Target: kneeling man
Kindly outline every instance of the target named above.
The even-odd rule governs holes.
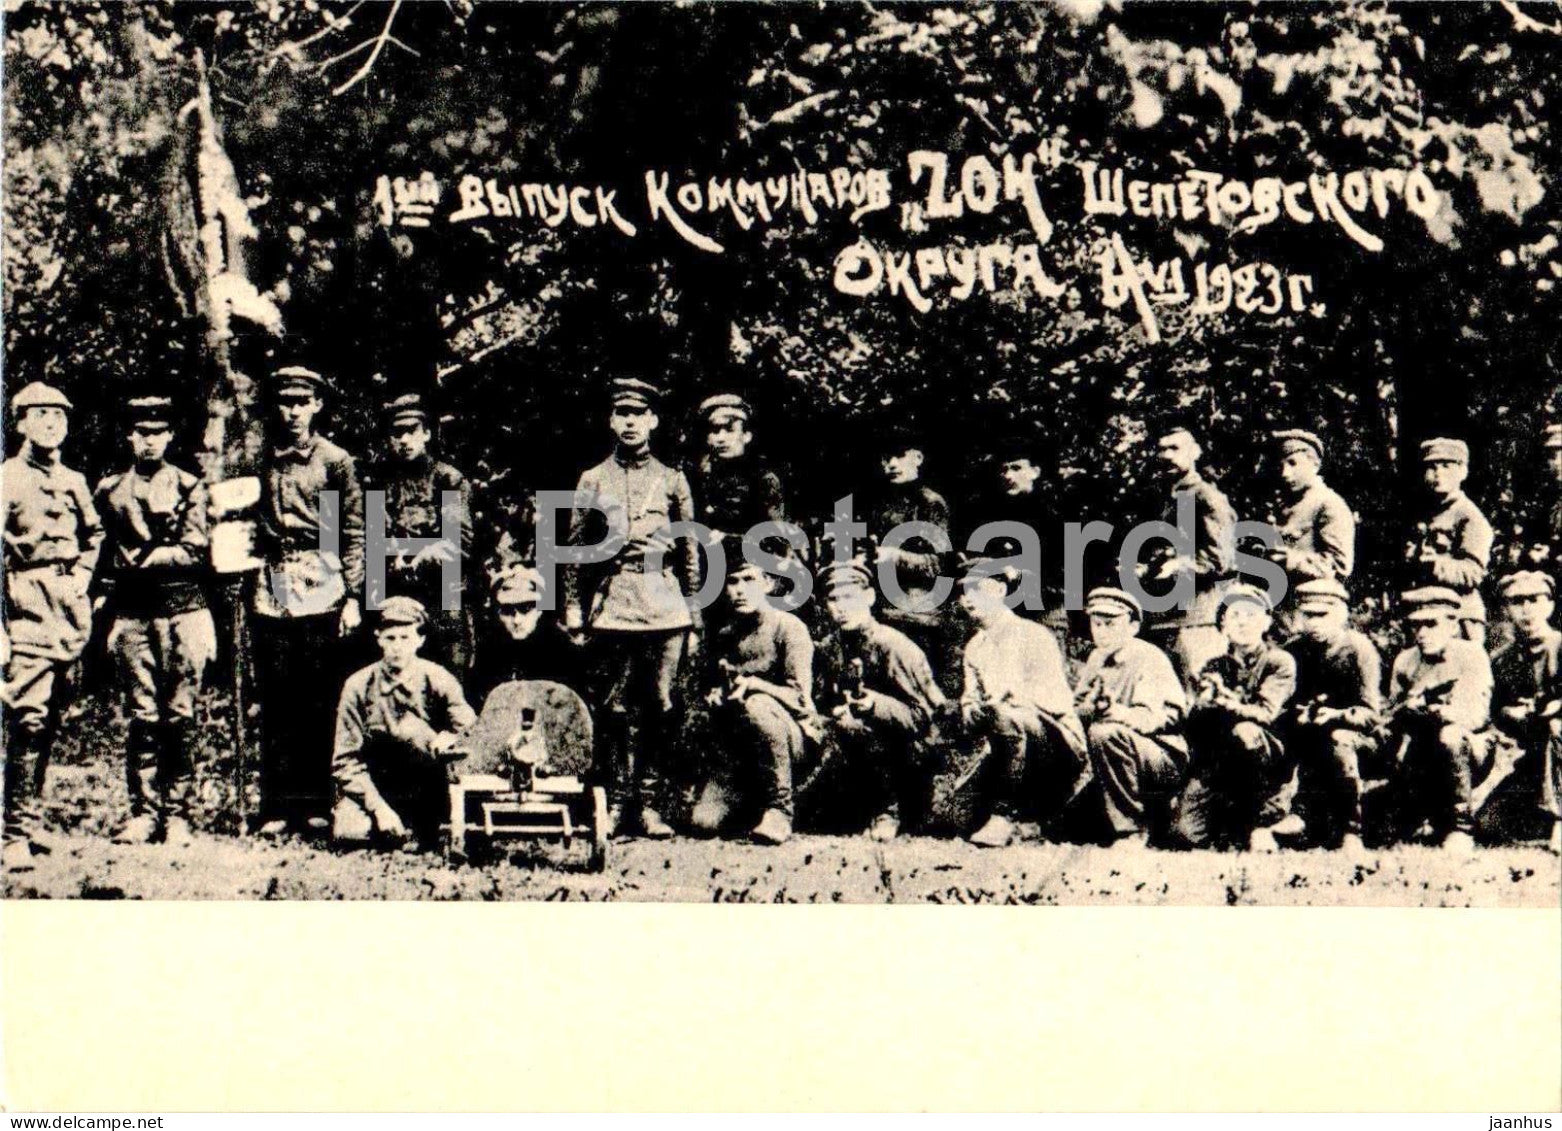
[[[1226,652],[1206,662],[1195,680],[1196,694],[1186,728],[1192,748],[1192,780],[1180,802],[1176,824],[1177,839],[1191,847],[1246,847],[1256,851],[1275,848],[1274,836],[1266,826],[1283,817],[1276,799],[1289,780],[1291,769],[1284,743],[1274,729],[1296,688],[1296,663],[1291,656],[1266,638],[1272,623],[1269,599],[1263,591],[1247,584],[1229,588],[1217,612],[1217,624],[1226,642]]]
[[[382,606],[375,635],[382,659],[352,675],[344,686],[338,707],[333,763],[337,800],[333,815],[333,839],[341,843],[364,842],[375,836],[399,845],[414,837],[423,847],[435,844],[448,801],[447,775],[443,758],[455,748],[458,735],[476,720],[457,679],[444,668],[417,655],[424,642],[427,613],[415,598],[391,597]]]
[[[1087,726],[1088,747],[1093,769],[1103,788],[1106,820],[1114,837],[1141,847],[1166,830],[1174,802],[1185,784],[1189,752],[1181,728],[1188,707],[1184,691],[1169,657],[1158,648],[1137,636],[1144,614],[1138,601],[1126,591],[1103,587],[1092,590],[1085,601],[1094,647],[1081,672],[1075,706]]]
[[[1012,576],[995,571],[991,561],[979,558],[967,565],[959,601],[977,628],[964,650],[964,679],[960,710],[965,737],[981,744],[972,776],[977,785],[978,828],[968,839],[980,847],[1000,847],[1013,842],[1016,821],[1029,812],[1046,821],[1060,814],[1089,778],[1085,736],[1065,674],[1062,653],[1052,633],[1041,624],[1022,618],[1007,603]]]
[[[690,819],[698,832],[720,832],[746,793],[756,799],[761,816],[749,835],[761,843],[778,844],[791,837],[793,816],[793,767],[803,756],[805,723],[813,714],[811,695],[813,644],[804,623],[791,613],[770,606],[770,579],[756,566],[734,558],[724,588],[732,616],[718,628],[713,644],[714,669],[708,677],[701,739],[711,771]]]

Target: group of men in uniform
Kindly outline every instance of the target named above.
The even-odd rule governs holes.
[[[866,556],[822,541],[760,540],[815,567],[816,597],[793,612],[776,602],[777,578],[744,561],[740,539],[757,524],[788,518],[782,478],[754,452],[750,404],[725,392],[701,403],[707,450],[688,475],[653,454],[663,396],[640,379],[613,381],[609,404],[610,456],[580,474],[568,542],[595,546],[608,528],[622,532],[608,561],[564,569],[560,615],[544,615],[542,575],[526,560],[501,561],[477,580],[456,569],[473,558],[472,492],[462,474],[432,455],[432,419],[417,395],[387,406],[383,455],[364,466],[317,430],[328,389],[318,372],[289,365],[267,382],[268,445],[254,468],[259,498],[247,509],[260,568],[247,592],[249,652],[261,723],[259,832],[403,843],[436,839],[446,778],[479,694],[512,678],[559,680],[583,690],[597,717],[596,775],[608,789],[615,828],[648,836],[740,834],[778,844],[800,827],[895,837],[904,829],[958,828],[974,845],[1005,846],[1034,826],[1049,836],[1176,846],[1345,845],[1419,837],[1468,851],[1475,837],[1558,837],[1562,688],[1554,577],[1538,568],[1510,572],[1495,583],[1509,638],[1488,658],[1484,600],[1493,528],[1463,490],[1470,455],[1464,442],[1436,437],[1420,445],[1425,487],[1406,538],[1399,612],[1408,642],[1384,674],[1377,647],[1349,622],[1356,518],[1323,478],[1324,445],[1297,429],[1274,435],[1282,499],[1261,552],[1288,581],[1282,607],[1240,575],[1235,508],[1202,471],[1199,441],[1180,427],[1154,438],[1170,524],[1192,510],[1192,542],[1152,555],[1138,570],[1146,587],[1188,582],[1191,601],[1157,615],[1123,587],[1096,586],[1084,601],[1090,653],[1072,670],[1065,609],[1018,607],[1037,588],[1001,542],[960,557],[895,529],[915,521],[953,534],[947,501],[921,480],[922,450],[902,434],[885,440],[876,489],[865,493]],[[4,465],[5,866],[23,869],[50,846],[36,809],[50,753],[95,616],[104,620],[127,715],[125,841],[187,843],[195,706],[218,645],[208,600],[212,524],[234,517],[197,476],[167,460],[175,416],[169,400],[142,396],[126,403],[127,466],[92,489],[60,460],[73,405],[58,389],[31,383],[11,403],[20,448]],[[1033,452],[1003,450],[987,519],[1037,523],[1048,513]],[[723,600],[701,608],[702,542],[679,523],[698,522],[727,547]],[[1562,483],[1562,426],[1544,440]],[[366,528],[383,537],[383,564],[366,559]],[[883,600],[886,569],[907,599]],[[962,798],[958,822],[939,808]]]

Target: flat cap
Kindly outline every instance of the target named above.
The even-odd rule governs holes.
[[[326,381],[321,374],[304,366],[292,365],[276,369],[271,375],[270,392],[273,397],[289,394],[299,394],[318,397],[323,394],[326,388]]]
[[[1321,461],[1323,457],[1323,443],[1314,432],[1298,429],[1274,431],[1273,437],[1283,457],[1298,451],[1309,451]]]
[[[1439,462],[1468,463],[1469,453],[1468,445],[1462,440],[1447,438],[1434,438],[1423,441],[1420,446],[1421,458],[1423,463]]]
[[[427,614],[422,603],[413,598],[402,596],[386,598],[378,612],[379,619],[377,627],[382,628],[403,625],[409,625],[421,628],[426,624]]]
[[[125,419],[131,426],[146,425],[167,425],[173,420],[173,404],[171,398],[159,396],[140,396],[129,398],[125,404]]]
[[[1273,603],[1265,590],[1250,584],[1242,583],[1229,586],[1222,596],[1217,611],[1217,623],[1223,618],[1227,609],[1238,603],[1247,603],[1256,605],[1267,612],[1273,611]]]
[[[1439,586],[1426,586],[1405,591],[1400,597],[1401,612],[1407,619],[1424,619],[1425,617],[1457,612],[1461,605],[1460,595],[1451,588]]]
[[[492,596],[496,604],[509,605],[539,602],[543,580],[541,574],[534,568],[520,562],[502,568],[494,574],[490,583]]]
[[[662,391],[648,382],[635,378],[615,378],[610,384],[610,402],[613,407],[625,407],[641,409],[654,409],[662,398]]]
[[[823,581],[827,591],[858,589],[872,591],[873,587],[873,578],[866,564],[859,560],[855,559],[845,562],[837,562],[828,566],[824,572]]]
[[[751,406],[743,397],[732,393],[722,393],[707,398],[699,404],[699,413],[716,423],[733,418],[747,420],[752,416]]]
[[[1562,423],[1554,423],[1544,426],[1542,437],[1542,442],[1545,449],[1562,448]]]
[[[18,414],[30,408],[43,407],[56,407],[68,410],[73,409],[73,403],[58,389],[39,380],[28,384],[18,391],[12,402],[13,411]]]
[[[384,414],[387,425],[392,427],[404,423],[417,423],[428,424],[429,414],[420,394],[412,393],[399,396],[385,405]]]
[[[1500,600],[1508,601],[1534,597],[1555,598],[1555,583],[1549,575],[1541,571],[1529,570],[1510,573],[1499,580],[1496,587]]]
[[[1291,591],[1298,605],[1329,601],[1349,605],[1349,594],[1344,585],[1334,578],[1315,578],[1299,583]]]
[[[1139,601],[1126,591],[1111,587],[1098,587],[1091,590],[1086,598],[1085,609],[1087,613],[1126,613],[1138,620],[1143,619],[1143,610]]]
[[[1022,572],[1012,564],[1006,563],[1003,558],[986,555],[962,554],[954,564],[962,582],[977,581],[989,578],[996,580],[1012,590],[1022,579]]]

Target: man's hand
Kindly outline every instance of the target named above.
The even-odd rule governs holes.
[[[565,637],[573,645],[578,647],[586,644],[586,637],[583,612],[579,606],[568,606],[565,611],[563,626]]]
[[[409,835],[407,828],[397,813],[388,806],[382,805],[376,812],[374,816],[375,826],[381,834],[389,839],[400,841],[406,840]]]
[[[349,597],[344,604],[340,616],[338,630],[340,636],[348,636],[357,630],[362,622],[362,614],[358,599]]]
[[[1130,716],[1127,708],[1115,702],[1110,702],[1101,710],[1097,714],[1097,718],[1103,721],[1128,725]]]
[[[1319,705],[1313,707],[1308,720],[1315,725],[1328,725],[1341,719],[1345,714],[1345,708],[1335,708]]]
[[[727,699],[727,691],[720,687],[716,687],[707,692],[704,701],[707,706],[713,708],[718,707]]]
[[[744,674],[734,676],[731,681],[728,697],[730,701],[740,702],[756,690],[753,676]]]

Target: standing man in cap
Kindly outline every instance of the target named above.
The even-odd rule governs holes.
[[[1424,821],[1430,824],[1433,839],[1453,851],[1467,854],[1473,847],[1474,819],[1472,797],[1482,752],[1475,735],[1487,726],[1493,686],[1490,664],[1482,645],[1460,637],[1459,615],[1466,606],[1460,593],[1446,587],[1426,587],[1405,592],[1400,601],[1408,633],[1415,642],[1396,657],[1391,671],[1386,716],[1390,749],[1394,751],[1394,828],[1402,839],[1414,834]]]
[[[4,816],[4,866],[11,870],[31,867],[31,853],[45,850],[36,809],[59,721],[73,694],[73,671],[86,645],[92,627],[89,588],[97,563],[104,532],[85,477],[61,463],[60,450],[68,432],[71,403],[60,390],[36,381],[21,388],[12,402],[13,420],[22,440],[20,451],[0,465],[0,496],[3,500],[5,616],[0,632],[0,659],[4,659],[3,712],[5,717]]]
[[[206,488],[197,476],[168,462],[165,454],[172,439],[172,404],[168,398],[146,397],[129,400],[127,419],[131,467],[100,482],[93,497],[107,531],[99,574],[104,609],[113,621],[107,640],[130,718],[126,757],[131,816],[115,838],[121,842],[187,844],[191,839],[188,792],[194,748],[195,710],[206,670],[216,657],[215,627],[207,604],[208,504]]]
[[[740,539],[753,527],[761,523],[782,521],[786,518],[781,477],[749,451],[754,438],[751,426],[752,409],[745,399],[734,393],[721,393],[705,399],[698,408],[706,427],[706,452],[699,460],[693,485],[695,495],[700,501],[704,521],[717,540]]]
[[[1292,764],[1276,727],[1296,687],[1296,663],[1287,652],[1266,639],[1273,621],[1268,596],[1258,587],[1242,584],[1228,588],[1217,614],[1217,623],[1228,644],[1226,652],[1208,661],[1197,676],[1186,729],[1191,749],[1191,779],[1178,807],[1175,832],[1179,840],[1193,847],[1233,847],[1272,852],[1277,844],[1268,826],[1283,817],[1277,797],[1290,779]]]
[[[1142,848],[1168,828],[1174,805],[1187,777],[1189,753],[1181,728],[1187,712],[1187,698],[1167,654],[1137,635],[1143,614],[1138,601],[1124,590],[1099,586],[1087,595],[1086,606],[1094,647],[1079,675],[1075,705],[1085,725],[1093,771],[1103,788],[1106,817],[1112,837]]]
[[[1045,626],[1022,618],[1006,604],[1012,574],[993,571],[993,562],[977,558],[966,564],[959,604],[978,629],[965,646],[963,660],[964,685],[959,707],[965,736],[979,744],[978,760],[971,777],[978,785],[978,826],[968,839],[979,847],[1002,847],[1014,841],[1017,820],[1035,813],[1045,824],[1060,815],[1090,779],[1086,738],[1065,673],[1062,653],[1052,633]]]
[[[952,538],[951,511],[944,497],[921,481],[924,454],[917,441],[904,431],[892,431],[880,448],[881,481],[869,495],[864,521],[872,543],[876,568],[892,570],[904,594],[905,602],[893,601],[881,611],[884,623],[901,631],[915,643],[933,665],[940,687],[947,693],[958,692],[961,634],[943,607],[930,607],[934,588],[941,575],[944,556],[923,538],[915,537],[898,546],[885,544],[896,527],[916,521],[936,527]]]
[[[387,538],[414,539],[426,544],[414,551],[400,551],[386,561],[385,592],[369,594],[375,604],[386,596],[409,596],[418,600],[428,613],[427,644],[430,657],[457,674],[467,673],[472,660],[472,621],[464,583],[459,592],[457,609],[443,608],[443,568],[450,561],[470,564],[473,533],[471,493],[467,480],[457,469],[430,456],[431,421],[421,396],[409,393],[390,402],[384,411],[389,443],[386,456],[366,467],[363,479],[367,502],[373,492],[382,492]],[[443,510],[446,493],[453,496],[458,537],[447,538]],[[366,504],[366,519],[373,517],[373,507]]]
[[[1192,553],[1188,557],[1170,548],[1142,568],[1144,580],[1155,583],[1175,582],[1179,575],[1191,575],[1194,587],[1191,605],[1170,613],[1154,625],[1153,633],[1166,639],[1165,648],[1184,678],[1191,680],[1207,660],[1221,653],[1226,643],[1215,623],[1223,589],[1232,576],[1235,559],[1235,513],[1226,496],[1200,473],[1198,463],[1203,450],[1188,428],[1177,427],[1160,434],[1156,444],[1156,456],[1169,487],[1169,498],[1161,518],[1166,524],[1177,527],[1181,509],[1190,502],[1193,508]]]
[[[1274,560],[1286,571],[1290,588],[1310,579],[1331,578],[1342,582],[1350,576],[1354,568],[1355,518],[1347,503],[1322,479],[1323,443],[1314,433],[1303,430],[1286,430],[1273,433],[1278,446],[1279,474],[1282,486],[1282,502],[1276,525],[1280,543],[1270,551]]]
[[[262,716],[262,760],[259,834],[325,832],[331,805],[331,722],[346,656],[343,640],[359,628],[364,574],[363,498],[355,459],[316,431],[325,383],[320,374],[298,365],[275,370],[267,388],[272,413],[270,447],[262,460],[257,549],[265,563],[256,588],[252,629],[257,696]]]
[[[820,760],[798,789],[798,801],[827,824],[861,828],[866,819],[870,837],[881,842],[895,839],[902,827],[922,820],[931,804],[934,721],[946,702],[924,654],[906,634],[874,618],[875,595],[869,569],[858,560],[832,565],[824,575],[825,605],[834,628],[819,642],[815,655],[816,701],[824,721]]]
[[[1372,640],[1349,624],[1348,592],[1336,578],[1322,578],[1301,582],[1293,592],[1296,632],[1286,648],[1296,661],[1296,690],[1285,730],[1287,742],[1298,768],[1297,812],[1284,818],[1276,829],[1328,847],[1339,846],[1356,855],[1364,854],[1364,771],[1379,753],[1382,660]]]
[[[449,811],[446,759],[456,747],[459,733],[472,725],[476,717],[454,675],[418,654],[425,639],[426,613],[417,600],[401,596],[388,598],[375,616],[375,636],[381,660],[351,675],[343,687],[337,709],[332,769],[337,799],[333,813],[332,838],[339,843],[361,843],[375,837],[399,846],[411,840],[425,849],[438,843],[440,824]]]
[[[623,377],[612,382],[609,424],[615,440],[611,456],[581,474],[575,492],[588,504],[574,510],[569,535],[571,546],[602,541],[598,511],[614,516],[608,527],[624,530],[625,541],[613,558],[590,576],[578,565],[564,571],[565,629],[582,644],[589,633],[599,651],[601,691],[596,701],[607,717],[600,719],[607,755],[608,789],[615,827],[621,819],[636,820],[644,835],[664,839],[674,832],[661,815],[671,746],[674,685],[685,650],[697,648],[702,619],[694,597],[699,587],[698,543],[686,534],[672,543],[662,531],[672,522],[694,521],[694,501],[687,477],[652,456],[649,444],[657,426],[660,391],[642,380]]]
[[[1486,578],[1494,539],[1493,528],[1462,488],[1468,474],[1468,446],[1462,440],[1439,438],[1423,441],[1420,451],[1427,497],[1413,533],[1405,547],[1409,583],[1414,586],[1451,588],[1459,597],[1458,624],[1464,639],[1484,643],[1487,614],[1479,589]]]
[[[711,768],[690,821],[700,833],[720,833],[736,809],[760,814],[749,834],[758,843],[779,844],[791,837],[794,816],[793,767],[803,759],[805,732],[814,715],[812,692],[814,645],[803,622],[792,613],[771,607],[769,575],[732,553],[724,590],[731,616],[713,633],[704,688],[704,709],[695,728]],[[748,798],[757,799],[757,805],[744,805]]]
[[[1503,578],[1498,585],[1499,598],[1515,630],[1515,638],[1492,657],[1494,689],[1492,721],[1500,736],[1496,741],[1514,744],[1518,756],[1508,781],[1500,783],[1489,813],[1476,808],[1483,827],[1495,824],[1494,833],[1513,838],[1522,837],[1538,824],[1554,852],[1562,849],[1562,633],[1551,623],[1555,610],[1555,584],[1549,575],[1536,571],[1520,571]]]
[[[1023,547],[1016,538],[1002,536],[989,540],[984,547],[970,545],[971,537],[984,525],[997,522],[1018,523],[1035,532],[1043,555],[1028,567],[1039,572],[1039,582],[1046,609],[1019,609],[1020,616],[1043,621],[1056,633],[1066,633],[1069,619],[1061,606],[1062,575],[1055,555],[1047,557],[1047,548],[1061,532],[1056,517],[1056,495],[1043,489],[1042,472],[1034,457],[1031,444],[1023,438],[1012,438],[996,450],[994,465],[994,482],[979,506],[977,520],[969,524],[966,543],[973,551],[996,558],[1022,556]]]

